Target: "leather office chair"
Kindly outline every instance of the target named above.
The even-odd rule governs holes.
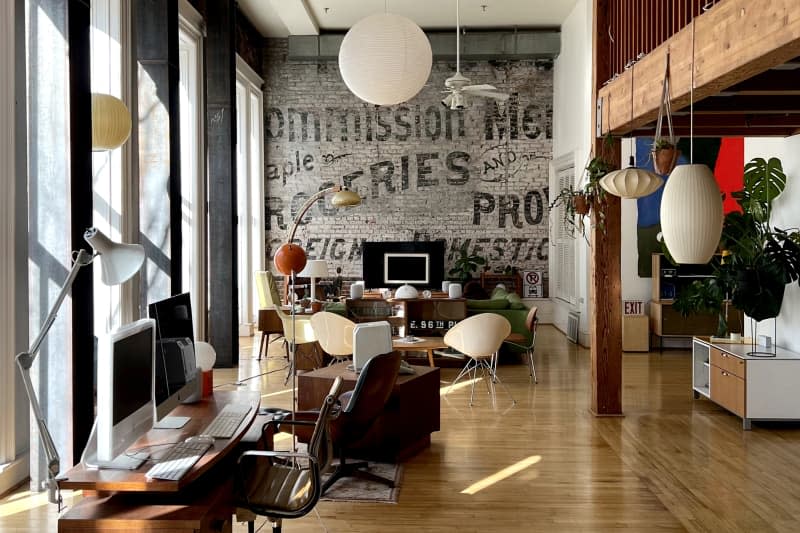
[[[505,317],[491,313],[480,313],[461,321],[448,331],[443,338],[444,343],[467,356],[467,362],[445,394],[449,394],[455,384],[464,376],[468,374],[472,375],[472,383],[470,399],[470,406],[473,405],[475,384],[478,369],[480,369],[490,395],[494,404],[496,398],[495,389],[495,383],[499,383],[504,387],[514,403],[516,402],[508,389],[496,375],[496,363],[499,350],[504,340],[511,331],[511,325]]]
[[[271,425],[285,425],[313,426],[313,433],[308,443],[307,453],[253,450],[242,453],[237,462],[237,505],[241,508],[236,511],[239,518],[248,521],[248,533],[254,533],[254,514],[266,516],[272,524],[273,533],[280,533],[283,519],[299,518],[312,510],[323,492],[321,474],[328,468],[331,458],[330,424],[339,414],[339,403],[338,399],[342,384],[342,377],[337,377],[323,403],[315,422],[300,420],[273,419],[264,425],[262,433],[272,430]]]
[[[341,395],[339,400],[343,406],[339,415],[331,424],[331,435],[334,449],[339,458],[339,463],[322,487],[323,493],[339,479],[346,476],[360,477],[393,487],[395,481],[377,476],[361,469],[368,468],[368,463],[364,461],[349,463],[345,460],[352,449],[357,449],[360,442],[368,438],[369,430],[382,413],[395,385],[401,361],[401,355],[398,351],[376,356],[369,360],[361,371],[354,389]]]
[[[292,345],[310,343],[316,342],[316,337],[313,330],[309,316],[295,316],[295,321],[293,325],[292,320],[292,316],[281,308],[280,298],[274,278],[271,272],[265,271],[260,271],[256,273],[259,287],[263,286],[265,289],[263,292],[264,301],[267,306],[271,306],[275,310],[283,325],[283,335],[288,343],[287,350],[287,358],[292,351]],[[294,372],[295,366],[295,362],[291,357],[289,371],[286,378],[286,383],[290,379]],[[259,292],[261,298],[262,291]]]
[[[513,346],[524,349],[528,358],[529,374],[534,383],[538,383],[534,362],[534,352],[536,337],[536,331],[538,322],[537,313],[539,308],[535,306],[530,309],[526,319],[526,327],[530,334],[530,339],[523,335],[518,333],[511,333],[504,341]]]
[[[311,324],[318,342],[324,351],[333,357],[331,364],[344,361],[353,355],[353,332],[356,324],[350,320],[334,313],[326,312],[319,312],[312,315],[311,320]]]

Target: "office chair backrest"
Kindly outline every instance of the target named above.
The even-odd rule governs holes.
[[[316,313],[311,316],[311,323],[317,340],[325,352],[333,356],[346,356],[353,354],[353,331],[356,325],[354,322],[340,315],[324,311]]]
[[[392,392],[398,375],[402,355],[397,351],[386,354],[378,355],[369,360],[360,373],[353,392],[342,394],[343,413],[342,418],[346,418],[348,425],[363,423],[371,423],[382,411]]]
[[[445,344],[471,357],[487,357],[498,351],[504,340],[511,332],[511,325],[505,317],[491,313],[479,313],[459,322],[445,334],[443,340]]]

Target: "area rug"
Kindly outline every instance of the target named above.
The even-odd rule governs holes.
[[[394,480],[394,487],[392,488],[380,483],[354,477],[345,477],[340,479],[325,492],[321,499],[327,501],[368,502],[397,503],[402,477],[402,464],[378,463],[369,462],[370,472],[382,477]]]

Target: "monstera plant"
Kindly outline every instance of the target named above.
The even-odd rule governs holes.
[[[776,158],[765,159],[755,158],[744,166],[744,188],[732,194],[742,210],[726,214],[720,245],[721,253],[720,259],[712,262],[714,277],[705,280],[696,281],[682,291],[676,300],[676,309],[682,312],[720,310],[726,298],[730,298],[734,306],[753,319],[760,320],[776,317],[780,313],[786,284],[800,281],[800,230],[793,228],[784,229],[772,226],[770,220],[773,200],[784,191],[786,179],[780,160]]]

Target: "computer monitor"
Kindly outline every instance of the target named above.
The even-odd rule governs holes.
[[[154,397],[154,418],[157,428],[180,428],[188,422],[188,417],[167,416],[179,403],[199,400],[200,374],[196,366],[190,293],[184,293],[148,305],[149,316],[156,322],[156,363]]]
[[[126,450],[133,442],[152,427],[155,350],[155,320],[143,319],[118,328],[99,340],[97,368],[98,377],[97,400],[97,461],[99,466],[117,466],[117,459],[121,468],[138,468],[138,463],[128,464]]]

